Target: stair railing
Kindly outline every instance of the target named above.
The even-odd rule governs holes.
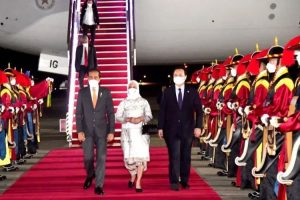
[[[69,20],[68,43],[68,51],[69,67],[68,88],[68,97],[69,95],[68,104],[68,112],[66,115],[66,132],[67,142],[69,142],[69,146],[73,145],[72,144],[73,121],[74,113],[75,85],[76,73],[74,65],[75,65],[76,49],[78,45],[78,36],[80,28],[80,15],[81,1],[79,0],[70,0]]]

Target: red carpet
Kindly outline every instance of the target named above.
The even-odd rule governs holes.
[[[26,173],[0,197],[0,199],[26,199],[30,200],[37,199],[55,199],[59,200],[68,199],[99,199],[100,197],[94,194],[94,181],[91,188],[87,190],[83,190],[82,186],[85,178],[85,172],[83,168],[83,157],[81,149],[60,149],[52,151]],[[145,200],[156,199],[171,200],[180,199],[204,199],[215,200],[220,198],[215,191],[211,188],[198,176],[194,170],[191,171],[190,183],[191,187],[189,190],[172,191],[169,189],[168,176],[168,165],[167,152],[165,148],[151,148],[151,161],[148,167],[148,171],[144,174],[143,185],[144,192],[137,194],[134,189],[127,188],[127,184],[129,179],[127,172],[123,166],[121,149],[108,149],[106,172],[106,176],[104,188],[105,194],[101,199],[141,199]]]

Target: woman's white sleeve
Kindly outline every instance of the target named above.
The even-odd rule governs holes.
[[[124,101],[122,101],[119,105],[115,114],[115,117],[116,121],[120,122],[121,123],[125,123],[125,112]]]
[[[147,123],[148,122],[153,118],[150,106],[147,100],[145,100],[144,115],[144,121],[145,119],[144,123]]]

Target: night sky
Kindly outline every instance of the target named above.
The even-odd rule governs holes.
[[[67,76],[48,73],[42,72],[37,71],[38,67],[39,60],[39,56],[23,53],[10,50],[2,48],[0,48],[0,69],[3,70],[7,68],[9,62],[12,68],[17,68],[15,69],[20,70],[22,67],[23,72],[26,72],[27,70],[31,70],[30,71],[31,76],[34,76],[34,82],[38,82],[47,78],[47,77],[51,77],[55,79],[54,83],[54,87],[58,87],[60,83],[67,79]]]

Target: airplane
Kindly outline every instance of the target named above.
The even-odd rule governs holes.
[[[277,0],[270,1],[252,0],[220,0],[216,1],[208,0],[143,0],[134,2],[134,7],[136,54],[136,65],[197,63],[210,62],[216,59],[222,60],[233,54],[236,47],[242,55],[255,50],[255,44],[258,43],[261,49],[272,46],[276,35],[279,40],[279,44],[283,45],[290,39],[299,33],[300,27],[300,0],[281,1]],[[43,52],[52,51],[67,55],[68,46],[67,42],[68,32],[69,8],[70,0],[0,0],[0,47],[35,55],[39,55]]]

